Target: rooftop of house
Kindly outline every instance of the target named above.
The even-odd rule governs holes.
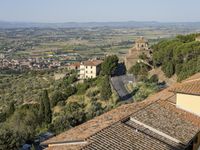
[[[90,60],[82,62],[83,65],[86,66],[98,66],[99,65],[104,61],[100,60]]]
[[[178,142],[184,145],[187,145],[194,135],[198,132],[200,128],[197,126],[193,125],[190,121],[183,118],[181,114],[170,109],[171,106],[172,105],[164,101],[160,100],[160,101],[155,102],[141,110],[131,115],[131,120],[137,122],[135,123],[140,122],[140,123],[151,127],[173,138],[172,141]],[[164,134],[163,137],[165,137]],[[173,140],[173,139],[175,139],[177,140]]]
[[[81,62],[80,64],[80,62],[77,62],[73,63],[69,66],[80,67]]]
[[[172,89],[172,91],[177,92],[175,93],[189,94],[196,95],[200,95],[200,77],[199,79],[191,80],[184,82],[186,83],[181,84],[178,86]]]
[[[151,96],[145,100],[138,103],[126,104],[119,107],[101,115],[78,126],[60,134],[42,143],[45,144],[61,144],[59,145],[53,145],[47,148],[50,149],[82,149],[86,150],[95,149],[138,149],[142,150],[147,148],[151,150],[160,149],[168,150],[177,149],[183,149],[189,144],[191,139],[200,131],[200,117],[197,116],[183,110],[177,108],[170,100],[176,94],[169,89],[176,88],[182,84],[186,84],[200,78],[200,73],[199,73],[191,77],[191,79],[186,80],[181,83],[177,83],[166,89]],[[85,141],[80,144],[73,141]]]

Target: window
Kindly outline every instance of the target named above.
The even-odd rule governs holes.
[[[93,71],[90,72],[93,73]]]
[[[91,68],[92,70],[92,65]]]
[[[87,70],[87,65],[86,68]]]
[[[88,73],[88,71],[85,72]]]

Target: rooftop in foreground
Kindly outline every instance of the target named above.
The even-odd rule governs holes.
[[[141,102],[123,105],[106,113],[58,135],[48,140],[43,143],[49,146],[48,149],[59,150],[65,149],[69,150],[73,149],[82,149],[86,150],[95,149],[117,149],[121,150],[126,149],[134,149],[143,150],[147,149],[154,150],[158,150],[163,149],[163,150],[184,149],[190,145],[192,140],[199,134],[200,128],[200,117],[196,115],[190,113],[181,109],[178,109],[174,103],[169,100],[176,94],[170,89],[178,88],[181,85],[187,84],[187,83],[200,80],[200,73],[199,73],[186,80],[182,83],[177,83],[173,85],[173,86],[153,95]]]

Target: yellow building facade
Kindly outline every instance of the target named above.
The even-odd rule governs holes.
[[[176,96],[176,106],[181,109],[185,110],[196,115],[200,116],[200,96],[198,95],[193,95],[187,94],[177,93]]]

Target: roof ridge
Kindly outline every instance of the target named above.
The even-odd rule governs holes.
[[[187,80],[181,83],[181,84],[185,84],[190,82],[199,81],[200,81],[200,78],[196,79]]]
[[[151,131],[155,133],[168,139],[179,144],[183,144],[184,145],[182,142],[182,141],[179,140],[163,132],[158,130],[159,129],[155,129],[155,128],[148,125],[140,121],[139,121],[133,117],[131,117],[130,120],[136,123],[137,124],[138,124]]]
[[[129,119],[134,113],[138,113],[137,112],[142,110],[156,102],[162,99],[159,99],[161,98],[158,99],[154,101],[150,101],[150,103],[138,110],[125,117],[121,119],[106,127],[98,131],[85,139],[86,140],[90,139],[91,138],[101,132],[102,132],[107,129],[116,124],[121,123],[119,122],[123,123]],[[90,142],[88,145],[82,147],[84,148],[91,144]],[[143,103],[145,103],[144,101]]]

